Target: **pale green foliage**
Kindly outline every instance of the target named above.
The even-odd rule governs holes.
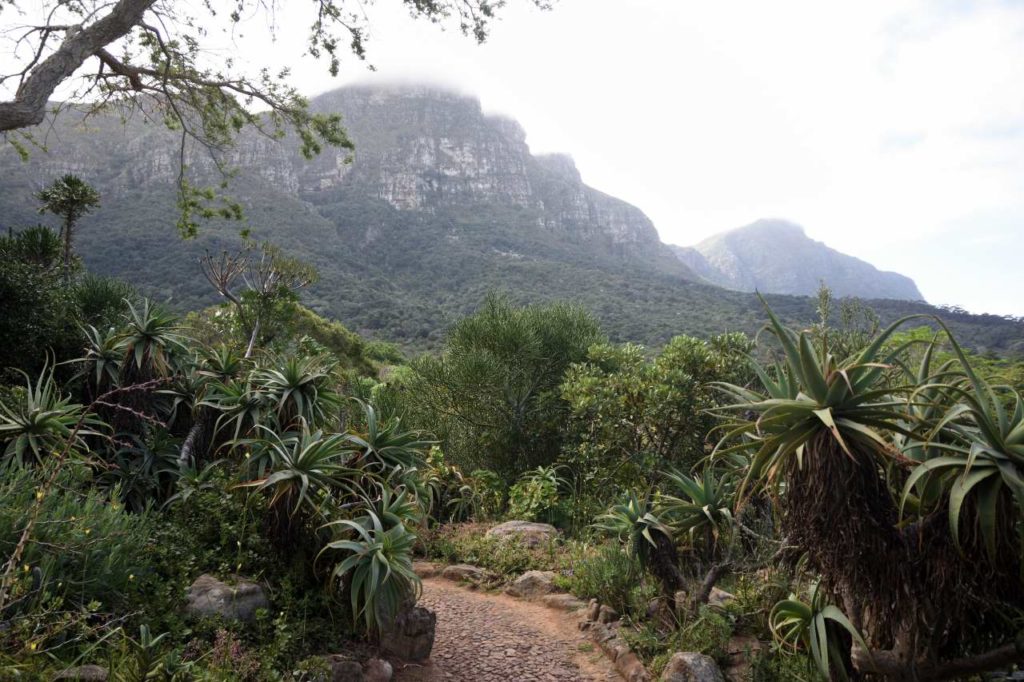
[[[733,518],[732,509],[734,502],[735,487],[729,474],[721,475],[707,466],[699,476],[691,477],[675,470],[665,473],[665,492],[656,498],[657,515],[669,525],[677,538],[687,538],[691,544],[703,542],[705,550],[709,556],[714,554],[720,536],[731,529]]]
[[[630,551],[645,567],[651,564],[652,552],[658,545],[654,535],[659,533],[670,537],[671,529],[657,517],[651,499],[646,496],[642,497],[634,493],[630,493],[623,502],[615,505],[595,520],[594,527],[610,534],[625,542]]]
[[[356,619],[363,619],[368,630],[376,630],[382,619],[386,620],[394,616],[404,601],[417,599],[420,583],[412,568],[411,560],[415,537],[398,518],[381,518],[374,509],[367,507],[364,515],[354,520],[344,519],[329,524],[341,537],[326,544],[322,552],[339,551],[344,558],[335,565],[331,575],[345,581],[348,590],[352,612]]]
[[[602,339],[596,320],[580,308],[562,304],[518,308],[505,298],[490,296],[477,314],[459,321],[451,331],[441,357],[424,357],[413,365],[416,374],[407,390],[421,421],[436,430],[451,461],[465,468],[489,468],[510,480],[528,468],[554,463],[562,444],[561,423],[567,410],[558,387],[569,364],[582,360],[588,347]]]
[[[769,617],[769,625],[775,640],[785,653],[807,652],[810,656],[809,663],[815,666],[822,679],[830,680],[834,674],[844,681],[849,678],[843,664],[842,641],[839,636],[844,630],[863,650],[868,648],[861,635],[839,608],[826,602],[816,583],[811,590],[809,601],[805,602],[794,594],[774,606]]]
[[[53,368],[46,368],[33,383],[28,376],[23,374],[26,383],[20,404],[12,407],[0,401],[0,443],[5,444],[1,460],[21,464],[42,462],[48,456],[59,453],[66,448],[83,446],[85,436],[97,434],[105,425],[95,416],[86,414],[84,406],[75,403],[62,393],[54,378]]]
[[[742,333],[717,336],[707,342],[684,336],[674,337],[654,358],[649,358],[644,348],[636,345],[597,345],[590,348],[586,362],[573,365],[568,371],[561,390],[571,409],[569,428],[574,441],[567,449],[565,457],[576,473],[579,492],[606,500],[620,491],[643,483],[651,471],[670,466],[690,467],[705,456],[705,441],[715,422],[706,410],[715,405],[715,394],[709,383],[715,381],[741,381],[746,378],[744,353],[750,349],[750,341]]]
[[[541,467],[525,472],[509,491],[509,501],[508,516],[513,519],[534,521],[553,522],[558,520],[561,492],[568,488],[568,481],[560,475],[562,466]]]

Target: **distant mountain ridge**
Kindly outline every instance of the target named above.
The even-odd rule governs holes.
[[[568,155],[532,155],[520,125],[505,117],[484,115],[477,100],[430,87],[346,87],[313,99],[314,110],[340,112],[357,150],[350,164],[344,151],[329,148],[310,162],[301,157],[294,140],[275,141],[247,132],[225,159],[238,170],[228,192],[246,207],[247,225],[216,220],[201,227],[199,238],[183,242],[175,231],[174,183],[179,140],[162,126],[135,119],[123,124],[115,114],[82,120],[69,110],[55,121],[49,154],[38,152],[25,164],[11,148],[0,148],[0,230],[39,223],[33,192],[63,173],[74,172],[101,190],[101,208],[80,222],[75,247],[92,271],[128,278],[149,295],[188,311],[219,301],[199,270],[197,259],[205,250],[238,249],[240,228],[248,227],[255,240],[268,240],[318,268],[321,280],[303,295],[307,305],[365,335],[396,341],[412,349],[436,347],[452,322],[476,309],[489,291],[504,291],[516,302],[576,301],[595,313],[612,339],[657,345],[678,334],[706,335],[729,331],[755,332],[764,321],[764,310],[755,296],[714,286],[679,259],[640,209],[586,185]],[[942,313],[973,347],[1005,351],[1024,347],[1024,325],[995,316]],[[814,320],[815,302],[804,296],[770,296],[768,301],[783,318],[799,324]],[[872,300],[884,322],[911,312],[941,313],[924,303]],[[190,169],[215,181],[212,162],[201,153],[189,156]]]
[[[749,225],[715,235],[691,247],[672,247],[678,258],[694,272],[711,283],[733,290],[798,295],[814,295],[822,281],[839,297],[854,296],[873,299],[925,300],[913,280],[901,274],[879,270],[867,262],[842,253],[808,237],[801,226],[782,220],[759,220]]]

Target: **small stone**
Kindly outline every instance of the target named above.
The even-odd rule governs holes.
[[[331,682],[365,682],[362,666],[356,661],[345,658],[341,655],[335,654],[324,657],[328,663],[331,671]]]
[[[457,582],[462,581],[467,581],[473,583],[477,583],[481,582],[487,578],[487,572],[485,569],[467,564],[456,564],[444,568],[441,574],[443,578]]]
[[[714,608],[724,609],[729,604],[735,600],[735,596],[716,587],[711,589],[711,592],[709,596],[708,605]]]
[[[506,593],[514,597],[532,599],[553,592],[555,588],[554,583],[555,573],[550,571],[544,571],[530,570],[521,575],[506,588]]]
[[[549,594],[541,598],[542,603],[551,608],[566,611],[573,611],[585,608],[585,604],[571,595],[567,594]]]
[[[85,682],[106,682],[109,676],[109,672],[106,668],[96,665],[89,664],[65,669],[54,677],[54,681],[63,680]]]
[[[363,674],[366,682],[390,682],[393,676],[393,667],[388,661],[378,658],[371,658],[363,665]]]
[[[599,609],[598,622],[605,624],[611,623],[619,620],[619,615],[617,611],[611,607],[603,604]]]
[[[661,682],[725,682],[721,671],[713,658],[702,654],[690,652],[676,652],[671,658],[665,668],[661,678]]]
[[[417,561],[412,563],[412,568],[415,574],[422,579],[435,577],[439,572],[439,568],[435,563],[429,562],[421,562]]]
[[[262,587],[254,582],[241,579],[230,585],[219,580],[208,574],[203,574],[193,582],[188,591],[186,609],[189,614],[197,617],[210,616],[219,616],[229,620],[237,620],[250,623],[255,620],[257,609],[269,609],[269,602]]]

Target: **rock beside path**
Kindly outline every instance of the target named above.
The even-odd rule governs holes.
[[[713,658],[702,654],[689,652],[678,652],[672,656],[665,668],[661,678],[661,682],[725,682],[721,671]]]
[[[554,580],[556,576],[555,572],[531,570],[521,575],[506,588],[506,593],[514,597],[531,599],[555,592]]]
[[[565,611],[574,611],[585,608],[587,605],[583,602],[569,594],[548,594],[541,598],[542,603],[550,608]]]
[[[270,605],[263,588],[256,583],[239,578],[234,584],[227,584],[208,574],[203,574],[193,582],[188,591],[186,609],[189,614],[197,617],[212,616],[219,616],[229,620],[237,620],[245,622],[254,622],[258,609],[268,609]]]
[[[478,584],[488,579],[490,576],[489,572],[482,568],[467,564],[456,564],[445,567],[440,574],[443,578],[457,582],[463,581]]]
[[[382,622],[380,628],[380,649],[386,655],[408,661],[422,661],[430,657],[435,638],[437,618],[434,612],[425,607],[407,605],[390,621]]]
[[[548,524],[517,520],[513,520],[499,524],[487,531],[486,536],[498,538],[513,538],[526,547],[535,547],[543,545],[558,536],[557,529]]]

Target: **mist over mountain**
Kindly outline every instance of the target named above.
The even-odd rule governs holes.
[[[842,253],[808,237],[801,226],[782,220],[759,220],[749,225],[715,235],[691,247],[673,247],[680,261],[706,280],[726,288],[743,291],[801,295],[814,295],[822,281],[839,297],[852,296],[875,299],[925,300],[912,279],[897,273],[880,271],[869,263]]]
[[[747,247],[780,252],[776,238],[795,261],[810,239],[763,229],[747,239],[723,234],[682,255],[661,242],[653,223],[636,207],[586,185],[567,155],[531,155],[521,126],[506,117],[484,115],[477,100],[433,87],[346,87],[313,99],[314,110],[340,112],[357,149],[352,160],[345,151],[329,148],[310,162],[301,156],[293,139],[278,141],[247,132],[224,159],[239,170],[227,190],[246,207],[247,225],[217,220],[203,226],[197,239],[183,241],[176,232],[175,185],[180,138],[157,123],[101,115],[84,120],[71,110],[37,132],[55,153],[36,151],[23,163],[10,147],[0,150],[0,228],[17,228],[41,222],[32,193],[62,173],[74,172],[102,192],[102,208],[81,222],[75,247],[91,270],[130,279],[149,295],[186,310],[218,302],[197,265],[203,251],[239,248],[241,227],[318,267],[321,279],[305,296],[308,305],[362,333],[419,348],[434,347],[454,320],[475,310],[489,290],[505,291],[518,302],[572,300],[595,312],[612,338],[657,345],[680,333],[703,335],[726,331],[757,331],[765,317],[757,297],[734,289],[760,288],[770,270],[753,260]],[[807,281],[816,289],[822,269],[835,268],[826,281],[840,294],[868,296],[884,321],[912,312],[937,312],[923,302],[912,282],[855,269],[843,255],[832,251],[831,259],[803,257],[801,280],[785,291],[808,294]],[[999,317],[943,313],[976,348],[1009,349],[1024,338],[1024,326]],[[789,321],[813,321],[815,303],[805,296],[769,296],[772,306]],[[188,163],[196,174],[217,181],[212,163],[202,150],[189,150]],[[878,289],[852,286],[865,277],[893,282]]]

